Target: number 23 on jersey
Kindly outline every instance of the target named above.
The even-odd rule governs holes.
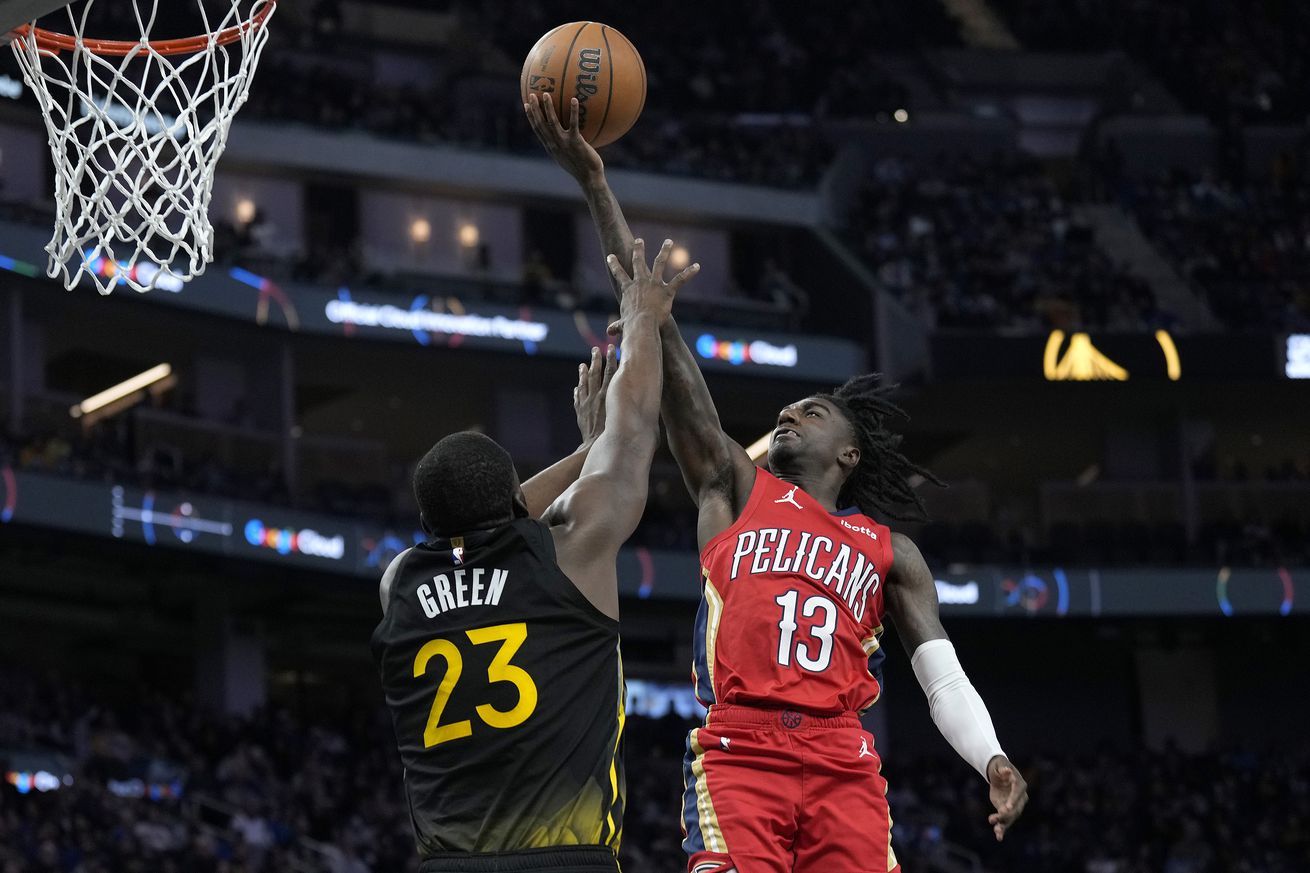
[[[527,671],[509,662],[527,639],[527,624],[520,622],[469,630],[464,633],[470,643],[478,645],[500,642],[501,646],[486,670],[487,684],[510,683],[517,689],[518,700],[512,708],[502,711],[486,703],[476,706],[475,711],[479,719],[490,728],[503,729],[515,727],[527,720],[536,709],[538,698],[537,686]],[[473,732],[472,721],[468,719],[441,724],[441,718],[446,706],[463,673],[463,657],[458,646],[449,639],[439,638],[427,642],[419,650],[414,660],[413,673],[415,679],[425,675],[433,658],[439,656],[446,662],[446,671],[437,689],[424,732],[424,747],[429,748],[442,743],[471,736]]]

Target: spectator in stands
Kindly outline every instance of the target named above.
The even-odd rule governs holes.
[[[869,260],[882,284],[931,327],[1028,331],[1093,327],[1142,330],[1163,320],[1148,284],[1111,260],[1096,244],[1089,229],[1078,222],[1056,187],[1037,162],[1022,155],[996,155],[984,162],[960,155],[919,163],[893,157],[880,160],[845,220],[845,234]]]
[[[1178,171],[1159,178],[1128,181],[1121,186],[1123,206],[1135,215],[1143,231],[1201,293],[1216,315],[1233,329],[1310,330],[1310,177],[1298,174],[1293,167],[1280,160],[1275,173],[1240,184],[1206,173],[1195,177]]]
[[[385,873],[414,867],[412,841],[394,756],[383,752],[390,727],[376,701],[308,718],[275,704],[243,718],[205,712],[158,688],[127,688],[120,699],[62,676],[0,671],[0,744],[29,755],[64,756],[72,779],[53,791],[18,794],[13,785],[0,784],[0,871],[91,873],[150,870],[209,873],[276,873],[290,869],[325,869],[347,873]],[[1235,749],[1190,756],[1168,746],[1160,751],[1106,749],[1093,757],[1037,757],[1026,775],[1043,802],[1032,809],[1021,838],[998,844],[976,825],[972,771],[955,760],[901,761],[886,773],[899,814],[894,835],[898,855],[906,868],[930,870],[948,842],[976,854],[986,869],[1047,873],[1295,873],[1310,868],[1310,835],[1302,825],[1310,816],[1310,761],[1302,751],[1260,757]],[[661,873],[683,863],[675,814],[681,795],[681,742],[689,723],[671,712],[661,719],[630,715],[627,730],[629,790],[622,861],[630,873]],[[181,773],[181,797],[150,798],[151,770]],[[95,742],[80,748],[67,734],[89,712]],[[111,783],[96,761],[109,760],[118,781]]]

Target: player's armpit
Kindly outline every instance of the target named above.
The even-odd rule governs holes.
[[[892,541],[894,556],[892,568],[885,583],[887,612],[891,616],[906,653],[913,655],[920,645],[931,640],[948,638],[942,623],[934,578],[918,548],[908,536],[893,532]]]

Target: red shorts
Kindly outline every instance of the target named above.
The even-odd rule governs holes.
[[[880,760],[875,750],[873,736],[864,730],[856,716],[817,717],[791,711],[713,705],[703,728],[690,731],[684,763],[683,845],[689,856],[688,871],[717,873],[735,868],[740,873],[901,873],[890,843],[891,824]]]

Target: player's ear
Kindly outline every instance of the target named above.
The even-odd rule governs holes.
[[[858,465],[861,457],[861,453],[859,447],[853,444],[847,444],[840,452],[838,456],[838,462],[845,472],[849,473],[855,469]]]

